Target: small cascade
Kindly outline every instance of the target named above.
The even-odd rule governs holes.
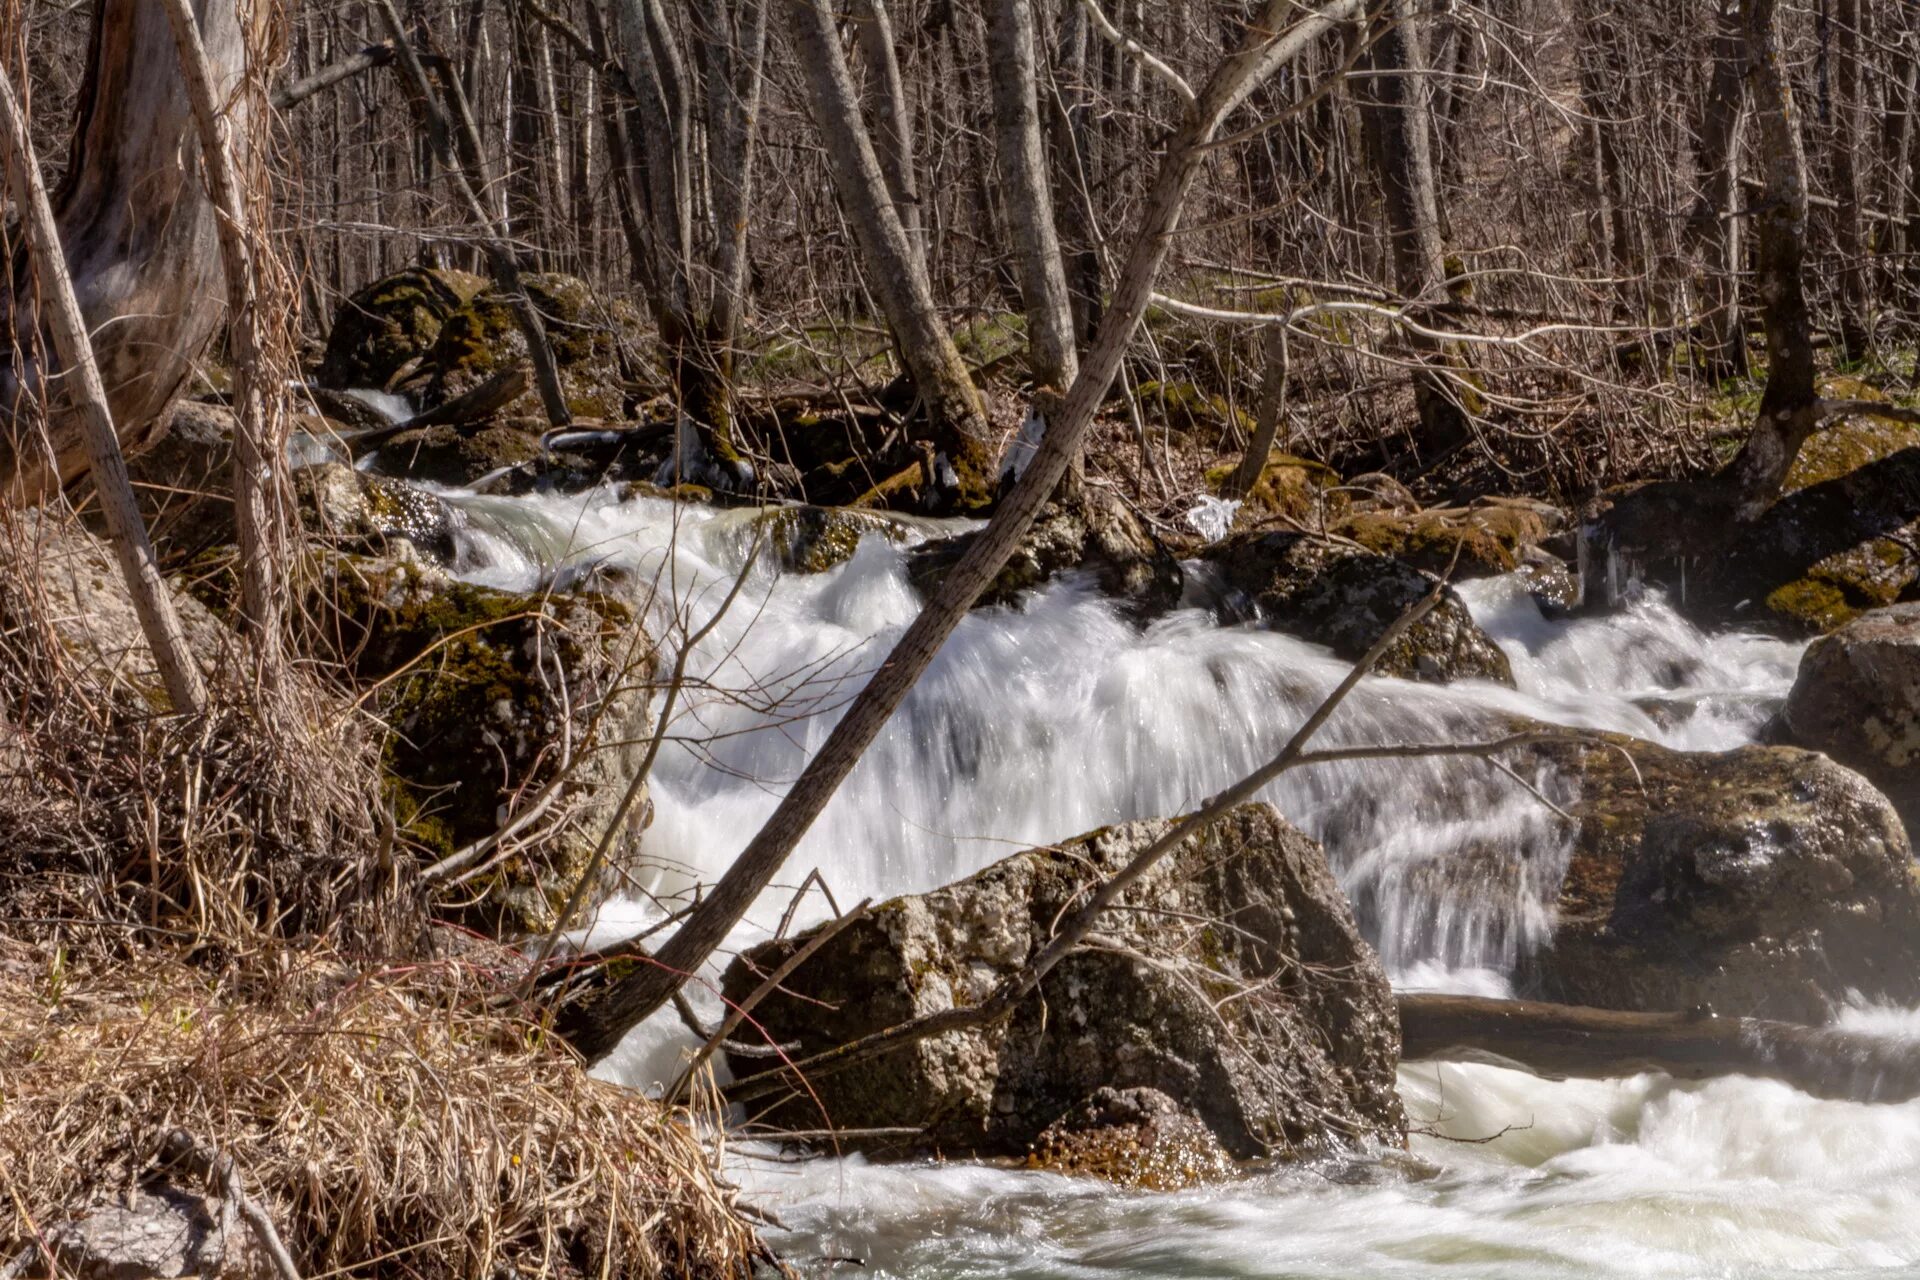
[[[1323,649],[1275,632],[1221,625],[1196,607],[1136,629],[1085,583],[1066,579],[1033,594],[1019,610],[985,609],[968,617],[793,857],[790,883],[817,869],[839,901],[927,890],[1013,852],[1119,820],[1183,813],[1271,756],[1348,669]],[[1496,991],[1519,954],[1544,936],[1568,852],[1567,781],[1544,773],[1517,779],[1481,761],[1405,757],[1296,769],[1265,796],[1322,842],[1385,962],[1401,984]],[[719,876],[822,741],[838,713],[919,609],[898,545],[869,535],[849,561],[821,575],[782,575],[763,563],[690,664],[695,679],[655,774],[650,891],[667,897]],[[1793,671],[1798,649],[1776,640],[1702,636],[1652,595],[1608,619],[1548,620],[1516,579],[1466,586],[1468,604],[1511,655],[1519,687],[1368,680],[1323,730],[1317,746],[1413,745],[1497,738],[1515,716],[1623,732],[1697,750],[1749,741]],[[701,508],[603,493],[571,498],[454,497],[468,517],[460,561],[474,580],[520,590],[591,574],[635,593],[667,648],[708,620],[744,564],[756,511]],[[774,925],[792,888],[772,890],[757,927]]]

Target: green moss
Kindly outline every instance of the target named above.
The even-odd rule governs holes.
[[[1204,428],[1221,432],[1230,426],[1245,434],[1251,434],[1255,425],[1250,415],[1229,403],[1224,396],[1206,392],[1192,382],[1150,380],[1136,387],[1136,399],[1143,410],[1153,415],[1170,430],[1184,433]]]
[[[1456,572],[1469,576],[1499,575],[1517,570],[1523,549],[1542,540],[1547,532],[1540,516],[1523,508],[1498,506],[1462,512],[1429,510],[1410,513],[1365,512],[1348,515],[1335,527],[1338,533],[1379,554],[1390,555],[1433,573],[1444,572],[1452,565]]]
[[[1285,454],[1277,454],[1270,457],[1260,476],[1243,500],[1243,512],[1255,519],[1240,522],[1251,523],[1263,516],[1277,516],[1303,523],[1313,523],[1331,511],[1344,509],[1348,498],[1337,491],[1341,481],[1338,473],[1324,464]],[[1234,463],[1209,468],[1203,476],[1209,492],[1220,494],[1238,466]]]

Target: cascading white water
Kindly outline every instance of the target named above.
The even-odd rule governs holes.
[[[782,1213],[795,1258],[863,1257],[867,1274],[923,1277],[1753,1275],[1860,1272],[1920,1263],[1920,1104],[1875,1107],[1816,1101],[1770,1081],[1551,1082],[1485,1065],[1403,1069],[1420,1168],[1385,1162],[1293,1169],[1180,1196],[1129,1195],[1052,1176],[963,1166],[737,1162],[751,1194]],[[930,888],[1019,849],[1123,818],[1180,813],[1271,754],[1347,667],[1320,649],[1269,631],[1220,626],[1193,609],[1136,630],[1080,582],[1053,583],[1016,610],[980,610],[967,619],[805,842],[739,942],[775,922],[801,878],[818,868],[839,901]],[[1544,775],[1520,783],[1478,762],[1399,759],[1296,771],[1268,797],[1321,839],[1398,984],[1499,992],[1515,954],[1540,936],[1566,855],[1566,831],[1547,801],[1567,798],[1567,781]],[[898,548],[870,535],[849,563],[819,576],[781,576],[764,566],[694,659],[697,680],[655,776],[654,889],[670,893],[717,874],[757,827],[863,677],[918,609]],[[1724,749],[1750,741],[1792,679],[1799,647],[1771,639],[1701,635],[1656,598],[1604,619],[1548,620],[1515,581],[1468,583],[1462,594],[1511,658],[1519,689],[1369,680],[1326,728],[1320,745],[1454,741],[1498,735],[1512,715],[1634,734],[1688,750]],[[462,573],[519,590],[608,566],[651,586],[654,633],[668,638],[710,617],[744,560],[753,516],[596,494],[582,499],[453,497],[469,518]],[[642,1084],[671,1069],[670,1031],[638,1036],[610,1069]],[[1854,1025],[1887,1034],[1916,1035],[1920,1016],[1862,1010]],[[653,911],[630,903],[608,911],[610,932]]]

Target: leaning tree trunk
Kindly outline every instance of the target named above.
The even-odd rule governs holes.
[[[1366,64],[1371,74],[1364,81],[1361,111],[1369,152],[1382,191],[1396,290],[1417,314],[1420,304],[1440,300],[1445,271],[1438,216],[1438,199],[1432,160],[1429,97],[1414,0],[1392,0],[1382,8]],[[1423,449],[1437,453],[1452,449],[1468,439],[1468,423],[1444,371],[1448,354],[1431,338],[1415,337],[1414,350],[1426,368],[1416,373],[1414,388]]]
[[[789,6],[799,60],[835,190],[853,232],[870,288],[879,304],[929,420],[927,438],[953,471],[950,477],[922,475],[924,492],[951,489],[948,505],[974,512],[990,503],[996,457],[983,401],[935,306],[925,265],[897,212],[864,121],[832,11],[826,0],[790,0]]]
[[[98,0],[67,171],[52,202],[75,293],[87,322],[112,418],[127,452],[146,442],[220,325],[223,305],[222,269],[212,207],[194,163],[200,154],[191,105],[164,6],[146,0]],[[15,499],[32,500],[85,472],[89,464],[80,422],[70,414],[51,419],[44,441],[29,405],[47,371],[48,346],[37,336],[43,321],[27,274],[16,261],[11,295],[0,299],[0,348],[20,353],[0,374],[0,478]],[[245,40],[234,0],[195,0],[194,9],[220,101],[232,99],[245,62]]]
[[[1809,208],[1806,160],[1791,91],[1778,42],[1776,0],[1742,0],[1742,18],[1747,49],[1746,71],[1758,133],[1764,189],[1755,216],[1757,274],[1769,359],[1767,382],[1751,435],[1725,475],[1737,516],[1745,521],[1757,517],[1777,495],[1800,448],[1820,421],[1811,326],[1803,282],[1803,258]]]

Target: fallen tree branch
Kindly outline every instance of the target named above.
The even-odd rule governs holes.
[[[280,1280],[301,1280],[301,1276],[271,1218],[259,1203],[245,1193],[234,1159],[215,1148],[201,1145],[183,1130],[175,1129],[168,1133],[162,1143],[161,1158],[195,1175],[212,1181],[248,1224],[262,1250],[269,1258]]]
[[[1705,1012],[1637,1012],[1455,995],[1399,994],[1403,1061],[1501,1059],[1546,1077],[1612,1078],[1655,1070],[1688,1080],[1738,1074],[1778,1080],[1819,1098],[1865,1102],[1901,1102],[1920,1096],[1920,1045],[1901,1040],[1753,1018],[1715,1016]]]

